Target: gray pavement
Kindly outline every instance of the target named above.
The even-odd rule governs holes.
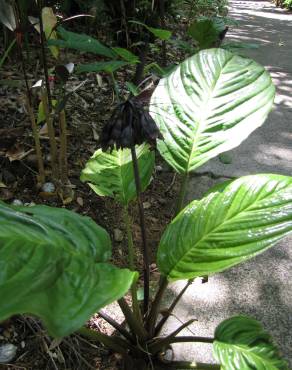
[[[256,173],[276,173],[292,175],[292,15],[280,9],[276,9],[269,1],[240,1],[232,0],[229,15],[239,21],[239,26],[234,26],[229,35],[230,40],[259,43],[259,49],[243,52],[265,66],[270,72],[277,88],[275,107],[264,126],[255,132],[238,148],[230,152],[233,160],[232,164],[224,165],[217,159],[213,159],[204,166],[198,169],[198,173],[210,173],[200,176],[196,175],[191,178],[188,193],[188,200],[199,199],[210,186],[225,180],[224,176],[239,176]],[[190,287],[175,311],[175,316],[169,320],[167,332],[173,331],[180,323],[194,317],[198,320],[189,329],[196,335],[212,336],[216,326],[224,319],[237,314],[246,314],[258,319],[273,336],[292,367],[292,237],[286,239],[273,248],[250,261],[210,278],[208,283],[204,284],[197,282]],[[192,360],[207,362],[212,361],[212,351],[210,345],[176,344],[174,353],[175,359]],[[168,301],[183,287],[184,281],[170,285],[168,293]],[[183,335],[190,335],[189,330],[184,330]]]

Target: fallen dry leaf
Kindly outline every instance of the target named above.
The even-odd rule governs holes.
[[[8,150],[7,150],[5,155],[9,160],[11,162],[24,159],[26,156],[34,151],[34,149],[32,148],[27,151],[25,151],[23,147],[19,144],[15,144],[13,147]]]

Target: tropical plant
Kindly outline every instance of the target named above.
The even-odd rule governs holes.
[[[276,0],[274,1],[276,5],[276,6],[285,7],[289,9],[292,9],[292,1],[290,0]]]
[[[185,8],[188,13],[188,18],[191,20],[197,18],[195,17],[203,16],[207,16],[211,17],[216,16],[225,16],[228,12],[227,6],[228,4],[228,0],[184,0],[181,2],[185,4]]]
[[[135,97],[118,105],[111,119],[102,132],[100,149],[93,155],[82,172],[81,179],[87,182],[97,195],[113,197],[123,208],[128,240],[129,269],[118,269],[109,263],[111,245],[108,233],[88,218],[70,211],[43,206],[19,207],[0,204],[0,294],[5,297],[0,306],[0,320],[18,313],[29,313],[40,316],[51,336],[61,337],[76,331],[99,341],[124,357],[124,369],[214,369],[237,370],[288,369],[271,337],[256,320],[243,316],[230,317],[218,326],[213,338],[178,335],[194,321],[188,321],[168,335],[162,335],[161,331],[183,294],[196,277],[211,275],[241,263],[266,250],[292,231],[292,177],[273,174],[252,175],[225,182],[209,190],[201,200],[195,200],[184,208],[185,193],[189,174],[208,160],[240,144],[250,133],[263,124],[273,105],[275,90],[269,75],[262,66],[247,58],[242,58],[220,48],[202,51],[183,62],[167,77],[161,80],[151,99],[152,118]],[[157,263],[161,275],[158,290],[153,298],[149,293],[149,256],[141,193],[149,184],[154,165],[154,151],[149,149],[157,141],[160,154],[181,177],[181,188],[175,217],[165,230],[158,246]],[[163,358],[166,349],[176,342],[196,342],[213,343],[214,355],[220,365],[169,361]],[[144,272],[144,295],[142,308],[137,298],[137,277],[131,219],[128,212],[129,204],[137,198],[143,244]],[[96,311],[116,329],[118,334],[111,337],[81,326]],[[160,317],[161,304],[166,289],[173,280],[188,280],[184,288]],[[116,299],[125,317],[127,326],[122,326],[100,309]],[[131,304],[122,297],[131,288]]]
[[[96,39],[85,34],[79,34],[65,30],[63,27],[59,26],[57,29],[59,39],[51,39],[47,42],[50,47],[67,48],[89,53],[96,55],[106,60],[99,61],[101,60],[88,64],[81,64],[76,66],[76,73],[93,72],[97,73],[104,72],[110,76],[117,98],[119,97],[118,85],[116,79],[116,72],[122,68],[129,65],[136,66],[136,70],[134,80],[136,84],[140,83],[145,72],[146,56],[145,52],[148,47],[144,42],[140,41],[145,47],[139,57],[129,50],[125,48],[117,47],[109,47],[103,44]],[[171,32],[164,29],[151,27],[141,22],[136,21],[132,21],[131,24],[135,24],[136,27],[146,29],[147,32],[157,38],[164,41],[170,38]]]
[[[283,5],[289,9],[291,9],[292,7],[292,1],[290,0],[285,0],[283,4],[285,4]]]

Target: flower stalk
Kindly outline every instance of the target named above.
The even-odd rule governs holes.
[[[143,310],[144,314],[147,314],[149,307],[150,281],[150,265],[149,258],[150,254],[149,249],[147,242],[146,230],[145,221],[144,210],[141,195],[142,191],[141,187],[141,183],[139,173],[139,169],[138,164],[135,147],[133,145],[131,148],[131,152],[134,174],[137,196],[138,208],[139,212],[140,224],[142,240],[143,264],[144,289],[144,295]]]
[[[124,217],[126,224],[127,235],[128,245],[128,263],[130,270],[135,271],[134,250],[134,246],[131,227],[131,221],[130,216],[128,210],[128,206],[124,206]],[[132,303],[133,311],[135,316],[140,322],[142,325],[142,318],[140,309],[137,296],[137,283],[136,281],[132,283],[131,289]]]

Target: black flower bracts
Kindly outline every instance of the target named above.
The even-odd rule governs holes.
[[[145,110],[142,104],[132,99],[130,99],[118,105],[113,112],[109,122],[105,125],[101,133],[100,141],[100,145],[103,151],[116,149],[131,148],[136,145],[139,145],[145,142],[149,143],[151,147],[156,147],[156,139],[163,139],[162,135],[159,130],[155,122],[147,110]]]

